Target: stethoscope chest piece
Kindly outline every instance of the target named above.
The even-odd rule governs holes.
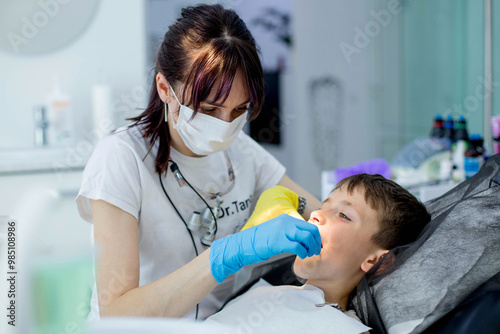
[[[186,226],[189,231],[197,231],[201,229],[207,229],[200,239],[201,243],[206,246],[210,246],[215,239],[218,227],[217,224],[217,218],[220,218],[223,214],[223,210],[221,206],[223,200],[221,196],[231,191],[234,186],[234,173],[227,152],[224,153],[228,167],[228,175],[230,183],[229,187],[223,192],[213,192],[206,194],[209,199],[215,200],[215,207],[210,207],[200,194],[204,192],[190,184],[181,173],[177,164],[170,159],[171,164],[170,168],[180,187],[182,187],[186,185],[190,187],[203,202],[206,206],[206,207],[201,214],[200,211],[194,211],[186,224],[182,217],[174,206],[179,216]],[[168,198],[168,195],[164,188],[163,190]],[[173,204],[169,197],[169,201]]]
[[[207,228],[207,230],[201,238],[200,241],[204,246],[210,246],[215,239],[215,235],[217,231],[217,223],[216,219],[221,217],[222,210],[221,205],[223,202],[222,198],[218,195],[216,195],[216,206],[213,208],[207,207],[205,208],[201,217],[201,226]]]

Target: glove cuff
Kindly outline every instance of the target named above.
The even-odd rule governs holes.
[[[225,273],[223,262],[223,249],[226,245],[222,245],[222,239],[218,239],[212,243],[209,256],[211,273],[215,279],[218,283],[222,283],[229,274]]]
[[[238,255],[238,251],[232,250],[238,243],[236,239],[238,239],[236,235],[229,235],[229,236],[216,240],[212,243],[209,256],[211,273],[218,283],[222,283],[228,276],[237,272],[242,266],[239,262]]]

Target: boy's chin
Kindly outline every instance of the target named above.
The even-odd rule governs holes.
[[[297,256],[294,263],[293,268],[294,273],[301,278],[305,279],[309,279],[315,268],[313,259],[310,257],[303,259]]]

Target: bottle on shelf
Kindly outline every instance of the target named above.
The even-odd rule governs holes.
[[[460,114],[458,122],[455,123],[454,129],[455,135],[455,139],[456,141],[461,140],[468,141],[469,137],[467,129],[467,123],[465,118],[462,114],[461,116]]]
[[[496,154],[500,153],[500,116],[495,116],[491,118],[491,121],[492,131],[494,142],[494,154]]]
[[[443,137],[449,139],[451,143],[454,143],[455,141],[455,135],[454,124],[454,120],[452,115],[448,115],[446,120],[444,123],[444,132]]]
[[[452,147],[452,157],[454,168],[454,179],[459,182],[463,181],[465,178],[464,163],[465,153],[468,148],[469,137],[467,129],[467,125],[465,117],[462,114],[459,118],[458,122],[455,123],[455,142]]]
[[[478,134],[471,134],[469,142],[469,147],[464,155],[464,164],[465,178],[467,179],[469,178],[478,172],[484,162],[484,155],[485,151],[483,145],[483,141],[482,137]]]
[[[430,137],[433,138],[443,138],[444,134],[444,128],[442,115],[438,113],[439,114],[436,114],[433,124],[433,127],[431,131]]]
[[[64,146],[73,144],[74,140],[73,116],[71,108],[71,101],[69,96],[62,91],[60,81],[58,75],[53,75],[53,88],[49,95],[46,97],[48,120],[48,144],[51,146]]]

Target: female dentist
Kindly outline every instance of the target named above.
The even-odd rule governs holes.
[[[201,5],[183,9],[180,18],[169,28],[157,53],[155,75],[147,109],[140,115],[132,119],[133,124],[117,130],[98,144],[84,171],[82,185],[76,200],[81,217],[94,225],[96,281],[93,289],[89,321],[104,316],[156,316],[204,319],[218,310],[233,290],[233,274],[243,266],[265,260],[276,253],[291,252],[303,257],[319,254],[321,241],[316,226],[285,215],[238,233],[249,217],[251,205],[264,190],[279,183],[306,197],[308,204],[303,214],[306,219],[312,210],[320,206],[319,201],[298,186],[285,175],[285,168],[273,157],[241,131],[244,124],[258,115],[263,101],[263,74],[254,39],[243,22],[234,11],[225,9],[220,5]]]

